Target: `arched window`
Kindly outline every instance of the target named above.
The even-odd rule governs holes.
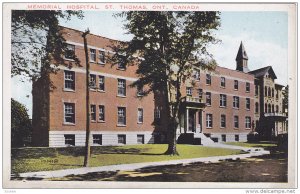
[[[265,104],[265,113],[267,113],[267,104]]]
[[[272,113],[274,113],[274,105],[272,105]]]
[[[268,107],[268,113],[271,113],[271,104],[269,104]]]
[[[268,88],[268,97],[271,97],[271,88]]]
[[[267,96],[267,87],[265,85],[265,96]]]
[[[259,111],[259,105],[257,101],[255,104],[255,113],[258,113]]]
[[[274,89],[272,89],[272,97],[274,97]]]
[[[279,111],[279,107],[280,106],[276,105],[276,113],[280,112]]]

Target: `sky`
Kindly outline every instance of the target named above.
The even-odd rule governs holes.
[[[215,45],[211,45],[208,49],[213,55],[219,66],[225,67],[231,69],[235,69],[236,65],[235,58],[241,42],[242,41],[248,55],[248,66],[250,70],[254,70],[260,68],[271,65],[278,78],[276,82],[283,85],[287,85],[288,73],[288,18],[287,12],[273,12],[269,11],[259,12],[233,12],[221,12],[221,26],[215,33],[216,37],[222,42]],[[122,18],[116,18],[111,15],[117,12],[103,11],[99,12],[86,11],[82,20],[73,17],[70,22],[60,21],[60,25],[83,31],[89,28],[91,33],[110,38],[120,40],[130,40],[131,36],[124,31],[123,26],[124,22]],[[27,82],[20,82],[19,76],[12,79],[12,97],[22,103],[28,108],[30,117],[32,114],[32,106],[31,83]]]

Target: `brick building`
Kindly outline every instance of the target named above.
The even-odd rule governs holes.
[[[167,136],[164,110],[164,106],[159,97],[159,92],[143,97],[143,93],[139,89],[128,86],[139,78],[135,74],[137,66],[130,66],[124,67],[119,65],[113,66],[106,61],[107,56],[113,54],[110,46],[117,41],[91,34],[87,36],[90,64],[90,113],[91,145],[111,145],[157,143],[165,142]],[[182,92],[185,96],[179,120],[180,124],[177,132],[178,142],[189,143],[199,143],[203,144],[215,141],[247,141],[247,135],[254,129],[252,124],[254,120],[259,120],[260,116],[255,115],[255,104],[259,98],[255,95],[256,82],[259,78],[254,71],[249,73],[247,62],[248,58],[242,43],[236,57],[237,70],[232,70],[218,66],[213,72],[194,69],[194,78],[183,87]],[[85,146],[86,110],[85,101],[86,103],[85,62],[79,66],[75,66],[74,55],[83,63],[85,59],[82,32],[72,29],[63,27],[62,31],[68,46],[65,56],[65,65],[59,65],[60,70],[55,74],[49,76],[55,88],[49,90],[49,86],[41,80],[34,82],[33,87],[33,145],[54,147],[69,146]],[[274,85],[274,89],[281,89],[279,85]],[[72,64],[72,68],[67,68],[68,64]]]

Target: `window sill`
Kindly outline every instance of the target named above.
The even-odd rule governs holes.
[[[98,62],[99,65],[104,66],[105,66],[106,63],[104,62]]]
[[[64,92],[71,92],[75,93],[75,90],[69,89],[63,89]]]
[[[239,130],[239,128],[234,127],[234,130]]]
[[[245,93],[250,93],[250,91],[246,91]]]
[[[91,123],[96,123],[96,120],[91,120]]]
[[[118,67],[115,69],[122,71],[126,71],[126,68],[118,68]]]
[[[96,63],[96,61],[88,61],[91,63]]]
[[[105,121],[103,120],[99,120],[98,123],[105,123]]]
[[[63,125],[74,126],[75,126],[75,123],[70,123],[64,122]]]
[[[121,95],[117,95],[117,97],[126,98],[126,96]]]
[[[206,106],[211,107],[211,104],[206,104]]]
[[[206,86],[211,86],[211,84],[206,84]]]
[[[126,123],[125,125],[123,124],[117,124],[117,127],[126,127]]]
[[[233,109],[238,110],[240,109],[236,107],[232,107],[234,108]]]
[[[144,95],[139,95],[138,93],[137,97],[144,97]]]
[[[137,124],[143,124],[143,122],[137,122]]]
[[[250,111],[250,109],[246,109],[246,111]]]
[[[90,91],[96,92],[98,90],[91,88],[90,87]]]
[[[227,88],[224,86],[220,86],[220,88],[225,89]]]
[[[96,90],[101,93],[105,93],[105,90]]]
[[[225,106],[219,106],[219,108],[228,108]]]
[[[234,91],[238,91],[238,89],[234,89]]]
[[[220,129],[225,129],[227,127],[220,127]]]
[[[212,129],[212,127],[206,127],[206,129]]]
[[[246,130],[250,130],[252,128],[245,128]]]

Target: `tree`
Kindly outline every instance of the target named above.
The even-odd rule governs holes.
[[[213,70],[216,64],[207,50],[207,45],[219,42],[214,38],[213,31],[219,28],[219,12],[175,12],[171,11],[165,12],[156,12],[123,12],[115,16],[126,17],[127,22],[124,26],[128,33],[133,35],[133,39],[128,42],[117,44],[113,48],[116,52],[111,61],[115,64],[122,64],[126,65],[133,64],[137,64],[138,68],[136,73],[139,75],[139,79],[130,86],[140,88],[147,86],[145,90],[145,95],[154,92],[161,91],[162,97],[166,105],[168,120],[163,122],[168,122],[169,142],[166,154],[173,155],[178,154],[176,148],[176,130],[178,126],[179,107],[181,106],[182,101],[181,86],[191,78],[193,68],[209,69]]]
[[[44,74],[47,75],[52,72],[56,72],[56,68],[50,65],[51,61],[54,60],[64,65],[62,55],[66,49],[65,40],[60,31],[59,18],[63,19],[70,20],[72,16],[76,16],[82,18],[83,16],[81,11],[41,10],[13,10],[12,13],[11,35],[12,39],[11,43],[12,47],[11,62],[12,67],[11,72],[11,76],[21,75],[32,80],[36,80]]]
[[[12,147],[19,147],[24,146],[26,139],[27,139],[31,136],[32,132],[31,122],[29,118],[29,116],[27,112],[28,111],[24,105],[13,99],[11,99],[11,143]]]

